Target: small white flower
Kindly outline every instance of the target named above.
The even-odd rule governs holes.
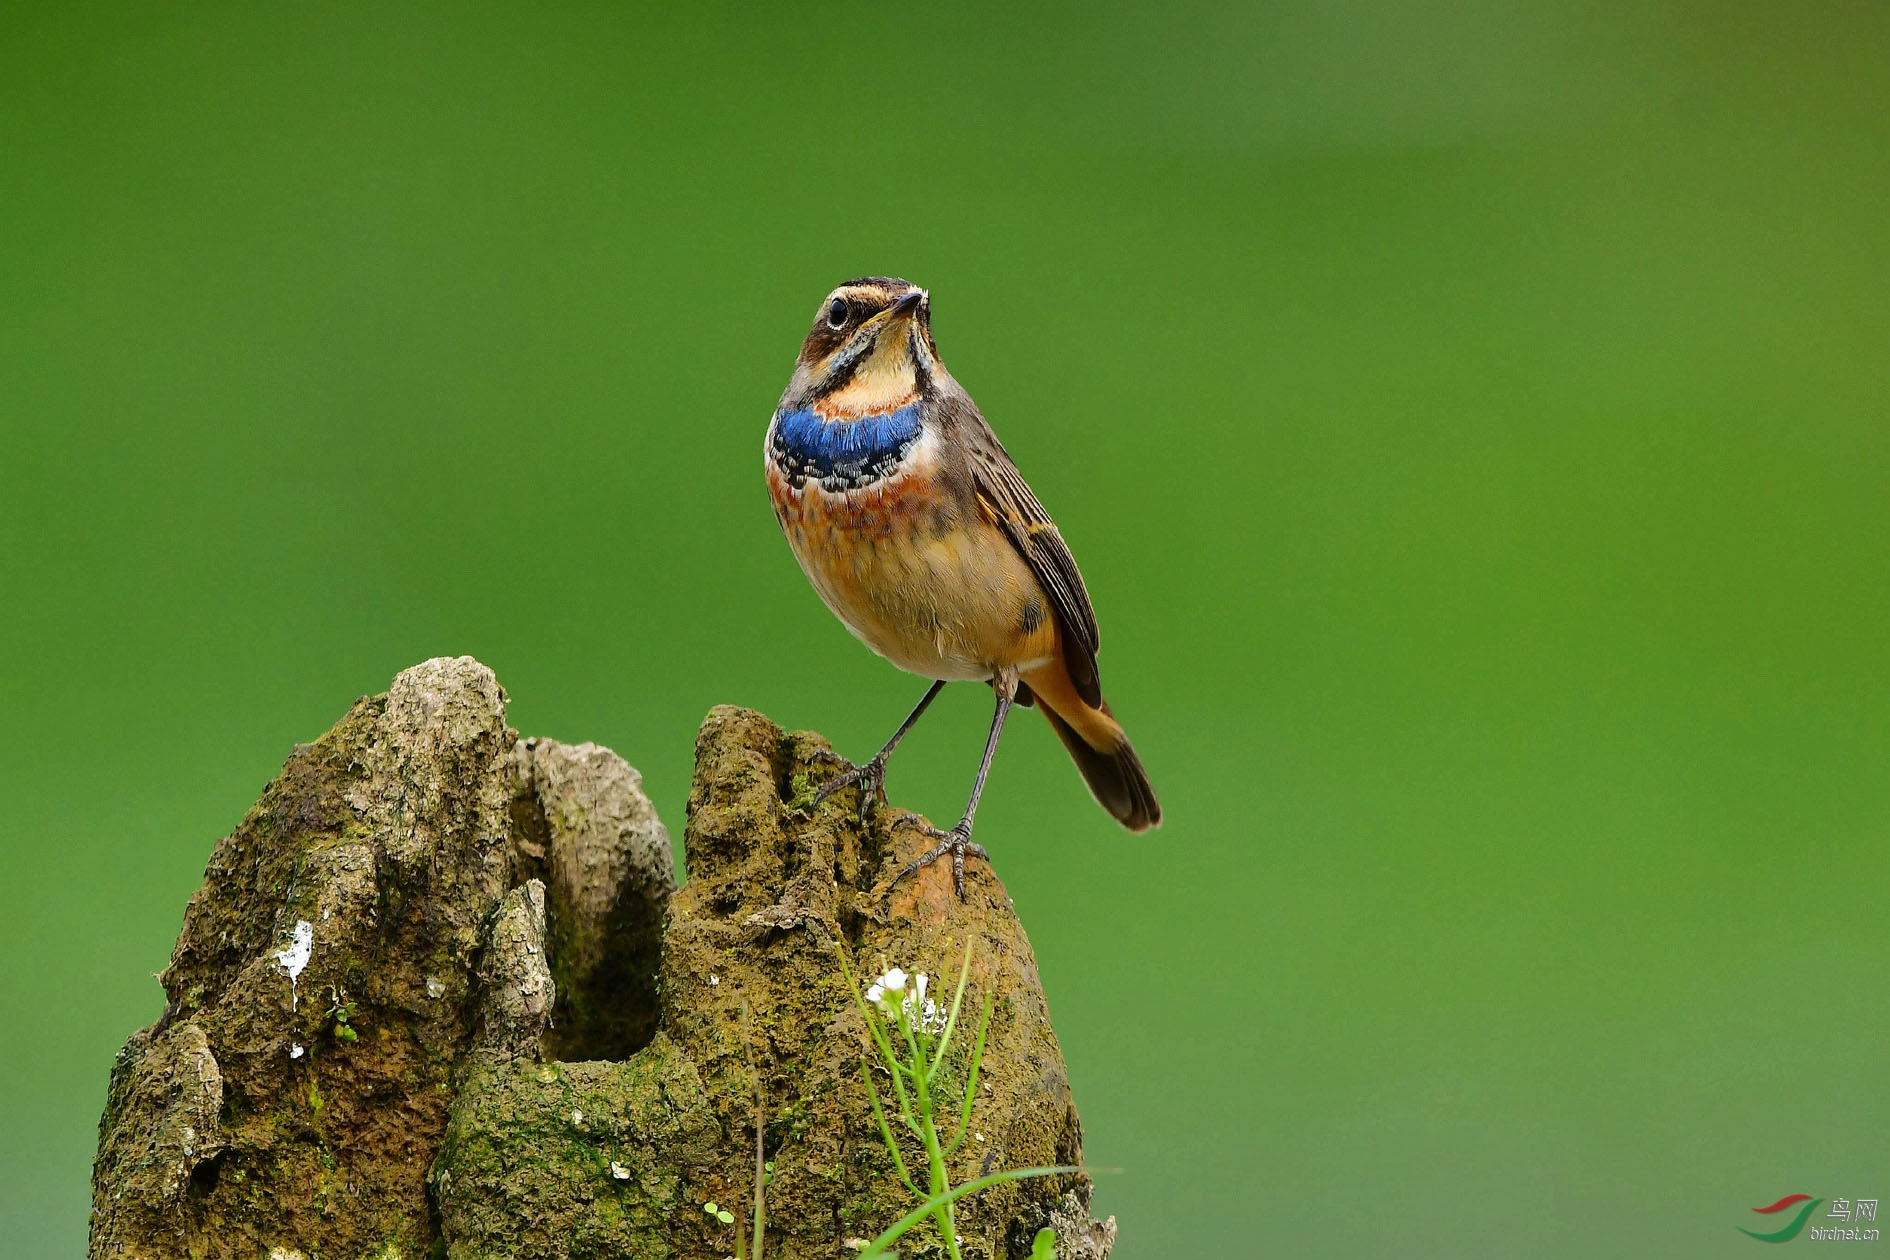
[[[582,1125],[584,1120],[583,1112],[579,1109],[574,1109],[571,1115],[572,1122],[576,1125]]]
[[[712,987],[719,987],[719,977],[712,974],[709,979],[709,982]]]
[[[888,992],[898,993],[903,991],[907,982],[908,976],[903,970],[897,967],[892,967],[880,979],[878,983]]]
[[[882,986],[876,982],[867,989],[866,1000],[872,1004],[885,1006],[884,997],[885,992]]]
[[[977,1142],[982,1143],[986,1141],[985,1136],[980,1132],[975,1132],[974,1136]]]
[[[305,1052],[303,1045],[299,1043],[293,1043],[289,1055],[290,1059],[299,1059]]]
[[[916,977],[915,983],[917,1000],[924,1004],[928,981],[926,973],[919,973]],[[931,1003],[925,1003],[929,1007]]]
[[[628,1180],[630,1176],[630,1170],[618,1161],[611,1161],[609,1167],[612,1177],[619,1180]]]

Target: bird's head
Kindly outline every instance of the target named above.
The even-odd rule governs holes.
[[[803,344],[784,402],[820,408],[835,414],[861,414],[894,408],[919,395],[940,366],[931,334],[928,291],[901,279],[873,277],[848,281],[830,292],[821,304]]]

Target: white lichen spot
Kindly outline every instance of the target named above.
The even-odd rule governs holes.
[[[628,1180],[631,1176],[628,1168],[618,1161],[611,1161],[609,1168],[612,1177],[619,1180]]]
[[[444,994],[446,987],[444,982],[436,977],[428,976],[425,980],[425,990],[429,999],[438,999]]]
[[[302,1058],[305,1052],[304,1046],[299,1043],[293,1043],[289,1052],[289,1056],[292,1060]]]
[[[296,1009],[299,1003],[298,980],[311,958],[314,932],[312,922],[301,920],[296,923],[289,946],[274,953],[274,958],[290,977],[292,989],[292,1010]]]

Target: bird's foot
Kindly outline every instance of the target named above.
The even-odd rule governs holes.
[[[885,760],[879,755],[862,764],[855,764],[836,754],[832,755],[849,768],[822,784],[816,791],[813,802],[816,807],[834,793],[850,785],[860,785],[860,803],[859,818],[862,824],[867,823],[872,812],[883,800],[884,790]]]
[[[902,880],[948,853],[952,855],[955,892],[960,900],[964,900],[964,864],[967,854],[989,862],[988,854],[984,847],[970,841],[971,829],[969,822],[963,821],[949,831],[941,830],[921,821],[915,821],[915,825],[929,835],[937,839],[938,843],[903,868],[887,886],[888,893]]]

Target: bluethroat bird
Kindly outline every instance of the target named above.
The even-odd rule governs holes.
[[[965,813],[950,832],[925,827],[938,843],[896,875],[893,883],[949,852],[961,898],[965,855],[989,856],[971,841],[973,818],[1011,705],[1038,706],[1067,750],[1097,801],[1127,829],[1138,832],[1160,824],[1161,807],[1137,754],[1102,696],[1097,664],[1098,626],[1084,583],[1068,546],[970,397],[941,363],[932,335],[928,291],[902,280],[874,276],[846,282],[823,299],[767,432],[764,464],[775,513],[803,570],[827,606],[868,647],[903,670],[934,681],[918,704],[876,755],[820,787],[817,800],[853,782],[861,785],[864,812],[881,790],[887,761],[948,680],[987,682],[997,695],[995,712]]]

